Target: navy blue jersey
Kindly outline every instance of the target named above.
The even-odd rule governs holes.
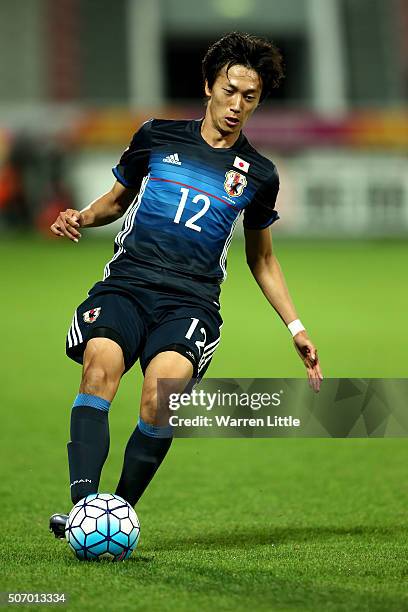
[[[237,220],[242,213],[244,226],[249,229],[259,229],[267,227],[279,218],[274,208],[279,186],[279,179],[275,165],[256,151],[242,133],[232,148],[212,148],[201,136],[201,120],[163,120],[151,119],[136,132],[113,172],[118,181],[126,187],[140,191],[128,211],[121,230],[115,240],[115,255],[105,268],[104,278],[115,274],[115,262],[123,261],[124,256],[143,276],[150,267],[166,270],[169,274],[219,286],[226,275],[226,256]]]

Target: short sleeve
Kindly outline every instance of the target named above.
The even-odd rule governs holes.
[[[244,210],[244,215],[243,224],[245,229],[264,229],[279,219],[278,212],[274,209],[279,189],[279,176],[275,167],[272,174],[264,181],[255,194],[251,202]]]
[[[148,168],[151,149],[151,139],[152,119],[143,124],[139,130],[134,135],[131,142],[122,155],[118,164],[112,170],[117,180],[123,185],[128,188],[139,188],[142,179],[148,172]]]

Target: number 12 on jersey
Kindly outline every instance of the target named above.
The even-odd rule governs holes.
[[[201,233],[202,227],[194,223],[207,212],[210,207],[211,202],[207,195],[201,194],[197,194],[192,200],[193,205],[200,202],[200,201],[204,202],[204,205],[199,212],[195,214],[191,217],[185,222],[185,227]],[[186,204],[188,199],[190,189],[181,188],[182,195],[174,219],[174,223],[179,224]]]

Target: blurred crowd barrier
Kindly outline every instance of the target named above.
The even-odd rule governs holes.
[[[282,215],[276,230],[289,235],[350,237],[403,236],[408,235],[408,112],[358,112],[348,115],[329,118],[303,112],[274,111],[266,109],[258,111],[250,121],[245,132],[251,142],[277,165],[282,181],[277,207]],[[47,235],[48,227],[60,210],[70,207],[81,208],[112,186],[114,180],[111,169],[141,123],[152,116],[172,118],[199,118],[204,111],[199,107],[172,107],[149,113],[132,113],[114,109],[77,113],[49,121],[46,136],[37,125],[30,129],[19,130],[16,126],[8,132],[0,132],[0,231],[32,226]],[[93,235],[115,232],[117,224],[96,230]]]
[[[33,228],[47,235],[49,226],[55,218],[59,211],[74,206],[76,201],[74,185],[70,185],[66,171],[66,164],[73,154],[72,149],[63,144],[58,137],[39,138],[25,133],[4,134],[0,139],[1,145],[0,152],[0,232],[18,229],[29,229]]]

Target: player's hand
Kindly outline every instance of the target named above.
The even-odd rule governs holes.
[[[317,393],[319,392],[321,383],[323,376],[321,371],[316,348],[314,346],[308,337],[305,331],[302,331],[295,335],[293,339],[295,347],[307,370],[310,387]]]
[[[82,225],[82,216],[80,212],[72,209],[67,209],[66,211],[60,212],[55,222],[50,227],[52,233],[59,237],[66,237],[77,243],[81,237],[79,229]]]

